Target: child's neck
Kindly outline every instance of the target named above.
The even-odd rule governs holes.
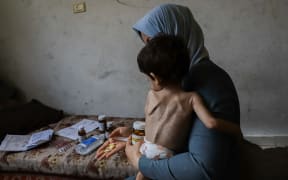
[[[176,92],[183,91],[180,83],[178,84],[169,84],[154,86],[152,84],[151,89],[151,90],[155,91],[158,92],[156,91],[167,90],[172,92]]]
[[[167,89],[167,90],[175,92],[182,91],[181,84],[169,84],[171,85],[167,85],[163,87],[163,89]]]

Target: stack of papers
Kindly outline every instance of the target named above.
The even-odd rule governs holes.
[[[48,130],[41,131],[36,133],[34,133],[31,135],[6,135],[0,146],[0,151],[25,151],[33,148],[37,146],[46,142],[50,141],[53,135],[53,131],[52,129],[48,129]]]
[[[77,140],[78,138],[78,131],[79,127],[84,127],[84,128],[87,134],[88,133],[94,130],[99,127],[99,125],[98,121],[86,119],[83,119],[83,120],[69,127],[61,129],[54,134],[61,136],[66,137],[70,139]]]

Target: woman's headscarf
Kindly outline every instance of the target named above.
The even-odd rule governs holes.
[[[191,62],[190,63],[190,67],[198,62],[202,59],[210,57],[204,45],[204,40],[203,33],[200,27],[194,18],[191,12],[187,7],[179,5],[173,4],[163,4],[156,7],[149,12],[134,25],[133,24],[133,28],[140,36],[140,32],[141,32],[148,36],[152,38],[158,34],[163,33],[171,35],[174,35],[182,37],[184,41],[187,45],[190,55]]]

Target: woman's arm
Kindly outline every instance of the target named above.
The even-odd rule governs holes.
[[[202,180],[209,180],[208,175],[201,164],[201,160],[195,158],[192,154],[187,152],[174,156],[169,159],[153,160],[147,158],[139,152],[141,144],[140,141],[134,145],[131,144],[131,138],[129,138],[125,149],[126,155],[130,163],[137,169],[146,177],[157,180],[165,179],[166,180],[182,179],[185,180],[193,179]],[[135,177],[131,177],[126,180],[135,180]]]
[[[229,167],[229,172],[233,165],[230,166],[228,162],[231,157],[231,144],[234,142],[231,137],[216,131],[212,131],[206,128],[200,120],[196,117],[194,126],[191,130],[189,141],[189,152],[180,153],[168,159],[164,159],[158,160],[149,159],[139,153],[139,146],[131,145],[126,145],[126,154],[129,161],[135,168],[139,169],[144,176],[151,179],[155,179],[162,180],[160,179],[171,180],[178,179],[185,180],[189,180],[193,179],[200,180],[223,179],[228,179],[223,177],[227,172],[227,167]]]
[[[191,93],[192,95],[190,99],[190,103],[192,106],[195,112],[199,118],[204,124],[208,129],[214,129],[227,133],[232,134],[238,137],[242,137],[242,133],[239,125],[236,124],[219,118],[214,117],[210,111],[208,110],[203,101],[201,97],[196,93]]]

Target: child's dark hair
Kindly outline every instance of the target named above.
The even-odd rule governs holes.
[[[155,37],[148,42],[141,50],[138,55],[137,60],[140,71],[151,77],[149,73],[153,73],[161,79],[161,84],[164,85],[170,83],[176,84],[181,83],[182,78],[185,76],[188,71],[190,62],[189,53],[186,46],[180,37],[175,36],[171,35],[164,35],[162,34]]]

